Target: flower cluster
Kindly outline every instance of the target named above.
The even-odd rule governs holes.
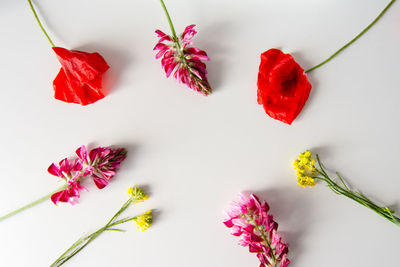
[[[168,78],[175,69],[174,76],[177,81],[184,84],[191,89],[206,95],[210,94],[212,90],[206,76],[207,73],[206,66],[202,61],[208,61],[209,59],[205,51],[204,51],[192,46],[194,44],[191,40],[197,32],[193,29],[195,25],[191,25],[186,27],[183,33],[178,37],[168,35],[157,29],[156,33],[160,39],[154,48],[154,50],[159,50],[155,57],[157,59],[162,57],[161,63]],[[168,42],[167,44],[163,42]]]
[[[257,253],[257,256],[261,263],[260,267],[272,266],[277,267],[284,267],[288,266],[290,262],[287,257],[288,249],[288,245],[282,242],[280,237],[277,233],[278,224],[274,220],[272,215],[268,213],[269,207],[265,201],[260,202],[260,201],[256,195],[252,194],[248,197],[242,194],[239,194],[240,202],[233,202],[231,205],[231,210],[227,212],[228,218],[223,222],[226,226],[232,229],[231,233],[236,236],[240,236],[239,246],[248,246],[251,253]]]
[[[144,213],[141,213],[141,215],[137,217],[134,221],[136,224],[137,228],[141,230],[141,231],[145,231],[146,230],[151,226],[153,218],[152,215],[152,210],[150,210]]]
[[[315,161],[310,151],[306,150],[304,153],[300,153],[298,157],[293,163],[294,169],[296,170],[297,180],[298,184],[303,187],[306,188],[306,186],[313,187],[316,183],[313,177],[315,175],[316,169],[315,165]]]
[[[110,179],[116,174],[116,170],[124,159],[125,159],[127,151],[123,148],[114,149],[107,147],[98,147],[88,151],[85,146],[82,146],[76,150],[77,158],[72,160],[65,158],[57,165],[53,163],[48,167],[48,172],[53,175],[61,178],[66,182],[65,189],[53,194],[51,198],[54,204],[61,202],[69,202],[70,204],[74,204],[80,196],[79,194],[79,190],[88,190],[80,184],[81,180],[89,176],[91,176],[96,186],[101,189],[108,185]]]
[[[137,202],[143,202],[148,199],[148,195],[140,188],[136,187],[129,187],[127,191],[128,196],[132,197],[130,198],[135,198]]]

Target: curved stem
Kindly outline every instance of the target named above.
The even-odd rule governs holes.
[[[31,1],[32,0],[28,0],[28,2],[33,13],[42,31],[43,32],[50,43],[52,47],[56,47],[55,46],[51,39],[47,33],[42,25],[36,12]]]
[[[377,17],[361,32],[355,37],[338,50],[328,58],[322,62],[315,66],[305,71],[305,73],[311,72],[312,71],[322,66],[331,60],[335,57],[346,48],[356,41],[358,39],[370,29],[386,12],[389,8],[396,0],[391,0],[389,3]]]
[[[7,214],[1,217],[0,216],[0,221],[1,221],[19,213],[27,209],[48,199],[55,193],[66,188],[65,184],[64,186],[63,186],[43,197],[36,200],[22,207]]]
[[[176,41],[178,40],[171,18],[165,4],[163,0],[160,0],[160,2],[162,6],[169,23],[171,30],[173,36]]]

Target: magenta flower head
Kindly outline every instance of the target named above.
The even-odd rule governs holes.
[[[86,177],[91,176],[96,186],[101,189],[108,185],[109,181],[116,173],[117,169],[126,157],[127,151],[123,148],[114,149],[109,147],[98,147],[88,151],[85,146],[82,146],[75,151],[78,156],[79,157],[72,160],[66,159],[63,160],[57,165],[53,163],[49,166],[48,171],[51,174],[63,179],[66,183],[61,190],[51,195],[50,197],[54,204],[61,202],[67,202],[74,205],[80,197],[79,190],[88,190],[80,184]]]
[[[97,187],[101,189],[108,185],[108,181],[116,174],[117,169],[125,158],[127,153],[126,149],[122,148],[113,149],[108,147],[98,147],[93,149],[88,152],[85,146],[82,146],[75,151],[81,161],[85,163],[86,166],[85,175],[92,175],[93,180]]]
[[[172,32],[172,36],[166,34],[160,30],[156,30],[156,34],[160,38],[154,49],[159,51],[156,55],[156,59],[161,58],[161,64],[168,78],[174,71],[174,76],[177,81],[184,84],[191,89],[206,95],[210,94],[212,90],[206,76],[207,72],[205,63],[202,61],[208,61],[209,59],[206,52],[195,47],[193,47],[194,44],[191,39],[197,33],[194,29],[195,25],[187,26],[184,31],[179,37],[177,36],[170,17],[163,1],[161,0],[161,2],[169,22]]]
[[[242,194],[239,194],[240,202],[233,202],[231,205],[231,210],[227,212],[228,218],[223,222],[227,227],[231,228],[231,233],[236,236],[240,236],[239,245],[249,247],[249,252],[256,253],[258,258],[260,261],[260,267],[284,267],[288,266],[290,262],[287,257],[288,249],[288,245],[282,242],[277,232],[278,225],[274,220],[272,215],[268,213],[269,207],[265,201],[260,202],[257,196],[252,194],[248,197]]]

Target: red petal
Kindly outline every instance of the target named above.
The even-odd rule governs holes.
[[[57,56],[60,63],[66,74],[69,79],[76,79],[81,82],[84,83],[92,80],[106,71],[109,67],[102,56],[97,53],[88,53],[80,51],[68,50],[64,48],[58,47],[52,47]]]
[[[70,103],[77,103],[85,105],[95,102],[105,96],[101,90],[102,78],[103,74],[109,67],[101,55],[97,53],[88,53],[79,51],[69,50],[59,47],[53,47],[53,49],[56,54],[62,66],[62,68],[53,82],[53,86],[55,91],[55,98]]]
[[[101,77],[94,81],[89,84],[81,84],[75,80],[70,80],[66,77],[65,73],[62,68],[53,82],[53,86],[55,93],[55,98],[62,101],[70,103],[75,103],[83,105],[91,104],[104,97],[104,95],[100,88],[101,84]]]
[[[308,80],[304,71],[294,60],[290,54],[285,54],[281,51],[276,49],[271,49],[261,54],[261,63],[259,68],[258,81],[257,83],[258,87],[257,96],[258,103],[263,105],[266,112],[269,116],[273,118],[289,124],[294,120],[301,111],[308,98],[311,89],[311,85]]]

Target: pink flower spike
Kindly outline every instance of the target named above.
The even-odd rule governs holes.
[[[264,201],[260,201],[256,195],[252,194],[249,196],[240,193],[239,196],[240,201],[236,203],[231,204],[231,210],[227,212],[228,218],[223,222],[226,226],[232,229],[231,233],[236,236],[240,236],[239,245],[249,247],[249,252],[256,253],[258,258],[260,261],[260,266],[270,267],[273,266],[286,267],[291,262],[287,259],[288,245],[282,242],[280,237],[277,232],[278,224],[273,220],[273,216],[268,213],[269,209],[269,205]]]
[[[108,180],[114,177],[118,168],[122,162],[126,157],[127,152],[124,148],[120,148],[114,149],[107,147],[98,147],[93,149],[88,153],[89,157],[89,165],[84,172],[93,176],[93,180],[97,187],[101,189],[108,185]]]
[[[202,61],[208,61],[209,59],[206,52],[195,47],[191,46],[195,44],[191,40],[197,32],[194,29],[195,25],[191,25],[186,27],[183,33],[178,37],[174,38],[166,34],[159,30],[156,30],[156,34],[160,38],[153,50],[157,50],[156,59],[161,58],[162,56],[161,64],[168,78],[174,71],[174,76],[178,83],[182,83],[191,89],[205,95],[210,94],[212,90],[206,76],[207,73],[206,66]]]

